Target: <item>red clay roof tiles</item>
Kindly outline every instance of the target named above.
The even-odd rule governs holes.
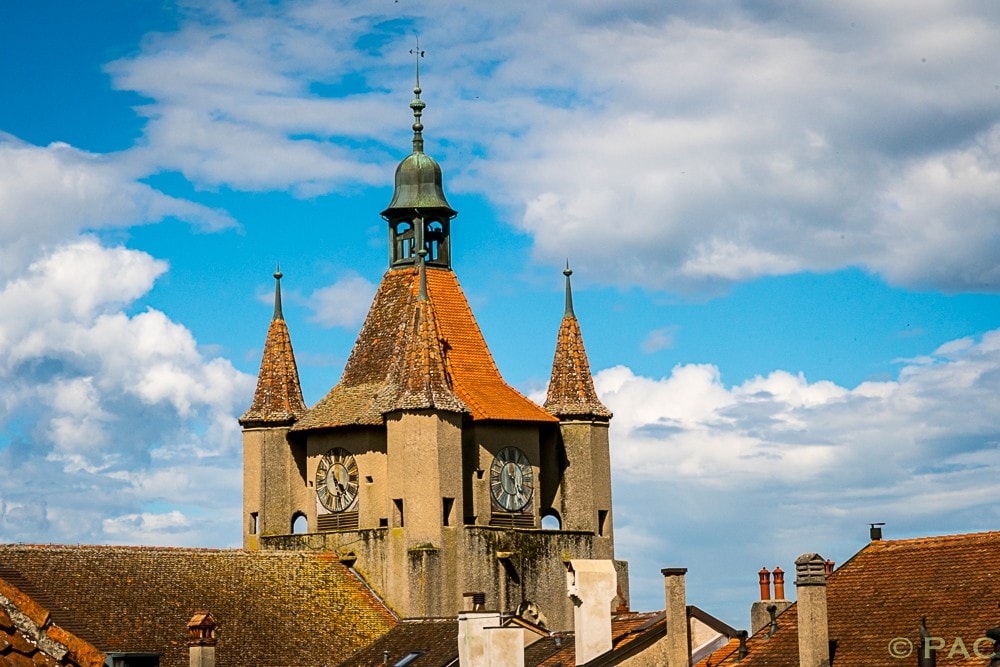
[[[974,655],[974,643],[984,636],[986,630],[1000,625],[1000,531],[915,539],[872,542],[829,576],[827,588],[829,637],[835,648],[831,667],[897,667],[903,664],[916,664],[920,622],[925,616],[929,634],[943,639],[946,648],[937,652],[937,666],[984,665],[989,661]],[[779,630],[768,640],[766,628],[749,639],[749,655],[739,663],[742,667],[792,666],[798,664],[797,608],[795,604],[777,618]],[[898,651],[912,643],[914,653],[901,658],[892,655],[889,642],[901,637],[894,649]],[[718,653],[711,658],[713,666],[737,664],[735,653],[720,661]],[[980,653],[992,652],[992,644],[981,643]]]
[[[0,545],[0,563],[45,598],[57,601],[49,604],[50,621],[70,632],[87,635],[93,645],[105,652],[161,653],[160,667],[185,667],[189,664],[187,623],[196,611],[208,610],[220,625],[216,659],[218,667],[245,665],[285,667],[335,664],[395,626],[395,618],[348,568],[327,553],[256,552],[135,547]]]
[[[567,313],[563,318],[559,331],[547,396],[544,406],[549,412],[560,417],[588,417],[609,420],[613,415],[600,401],[595,390],[578,320],[573,314]]]
[[[297,431],[352,425],[382,425],[384,414],[397,408],[392,399],[400,394],[398,383],[402,380],[420,383],[425,363],[414,358],[407,362],[409,350],[430,352],[426,362],[436,364],[435,349],[425,337],[433,334],[430,328],[423,329],[424,342],[415,348],[407,338],[412,335],[416,313],[422,311],[416,304],[419,285],[418,271],[413,268],[389,270],[385,275],[338,384],[292,427]],[[451,270],[428,267],[426,280],[444,371],[435,382],[440,390],[448,377],[454,394],[469,411],[473,420],[497,420],[555,422],[555,418],[512,388],[502,378],[488,349],[455,275]],[[400,358],[409,366],[409,375],[392,373]]]
[[[279,315],[272,319],[268,330],[254,397],[250,407],[239,420],[241,424],[246,425],[257,423],[288,423],[306,413],[307,409],[302,396],[297,368],[286,322]]]

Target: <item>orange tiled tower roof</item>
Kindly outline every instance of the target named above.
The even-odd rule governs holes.
[[[403,408],[428,407],[430,402],[440,409],[470,413],[472,419],[553,422],[554,418],[507,384],[500,374],[454,273],[449,269],[425,268],[428,299],[424,305],[419,305],[419,269],[414,266],[389,270],[385,275],[338,384],[292,427],[296,431],[352,425],[382,425],[384,413]]]
[[[307,409],[302,396],[297,368],[287,325],[283,317],[281,302],[280,281],[282,275],[279,268],[274,275],[276,281],[274,315],[268,330],[256,390],[251,406],[238,421],[243,425],[258,423],[289,423],[306,413]]]
[[[592,418],[607,420],[612,417],[612,412],[600,402],[595,390],[579,324],[573,309],[570,279],[572,273],[567,262],[567,266],[563,273],[566,277],[566,309],[558,334],[557,342],[546,400],[543,407],[551,413],[562,418],[569,417]]]

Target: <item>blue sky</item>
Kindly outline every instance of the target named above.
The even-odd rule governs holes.
[[[573,263],[576,307],[601,396],[615,413],[612,448],[618,553],[631,562],[635,607],[659,608],[659,567],[687,566],[692,603],[743,627],[760,566],[790,568],[796,555],[813,550],[841,562],[866,543],[868,521],[886,521],[888,538],[1000,528],[997,453],[1000,431],[1000,9],[987,2],[662,3],[644,0],[549,5],[394,2],[7,2],[0,11],[0,450],[7,475],[0,482],[0,539],[33,542],[92,542],[230,546],[238,544],[241,477],[238,416],[249,403],[269,314],[274,264],[282,263],[285,308],[309,405],[335,384],[386,263],[385,231],[378,215],[390,199],[393,166],[408,152],[414,40],[420,34],[426,150],[440,161],[453,208],[455,267],[501,370],[510,383],[536,398],[544,392],[562,305],[562,265]]]

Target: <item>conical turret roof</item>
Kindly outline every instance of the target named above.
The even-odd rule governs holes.
[[[574,313],[570,277],[572,273],[567,262],[567,266],[563,273],[566,277],[566,309],[560,326],[546,400],[544,406],[547,411],[560,418],[585,418],[608,420],[612,417],[612,413],[598,398],[594,385],[579,323]]]
[[[281,302],[280,280],[282,276],[280,270],[276,270],[274,277],[276,281],[274,314],[268,330],[254,397],[250,407],[239,420],[241,425],[266,424],[290,424],[306,413],[307,409],[302,396],[297,368],[287,325],[283,317]]]

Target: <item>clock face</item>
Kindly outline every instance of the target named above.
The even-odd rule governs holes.
[[[512,512],[521,511],[530,503],[533,491],[533,471],[527,456],[519,449],[515,447],[505,447],[498,452],[491,465],[490,474],[490,484],[492,496],[495,501],[503,510]]]
[[[358,491],[358,468],[355,459],[347,450],[340,448],[330,449],[321,459],[317,469],[315,486],[318,499],[321,505],[332,512],[341,512],[351,509],[356,503]]]

